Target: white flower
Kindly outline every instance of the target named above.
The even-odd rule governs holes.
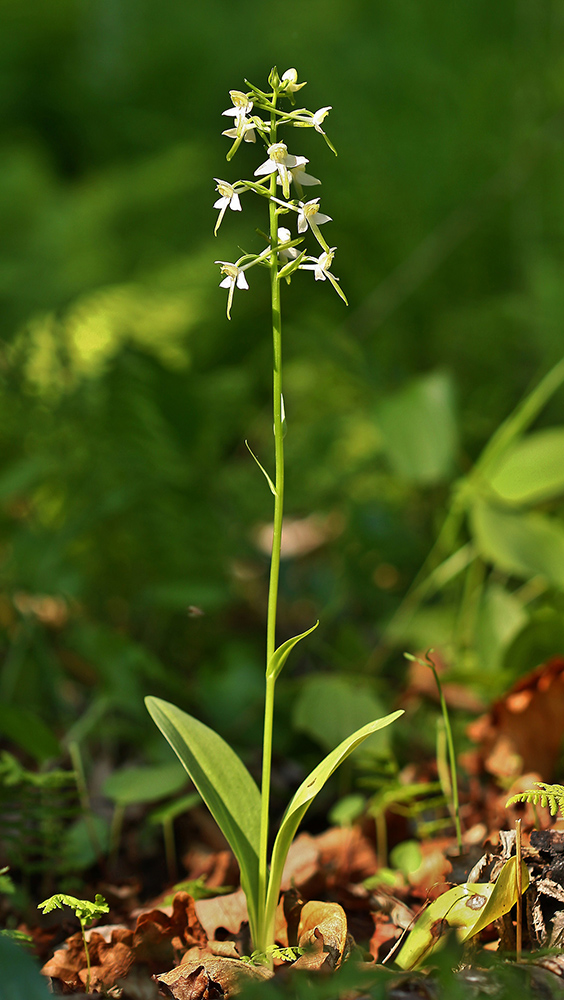
[[[321,184],[321,181],[304,171],[302,166],[297,166],[293,169],[289,170],[290,181],[295,183],[298,186],[311,186]],[[282,183],[280,177],[277,178],[277,183]]]
[[[214,179],[217,183],[216,190],[220,193],[220,198],[214,202],[213,208],[221,209],[214,230],[214,235],[216,235],[225,213],[228,207],[236,211],[241,211],[242,209],[239,196],[232,185],[215,177]]]
[[[332,106],[326,106],[313,113],[308,113],[307,118],[296,116],[300,119],[293,123],[298,127],[314,127],[320,134],[325,135],[324,130],[320,127],[329,112],[332,108]]]
[[[218,287],[228,288],[227,318],[231,320],[231,308],[235,286],[241,289],[248,290],[249,286],[244,272],[244,268],[240,268],[236,265],[232,263],[218,260],[213,263],[221,265],[221,274],[225,276]]]
[[[254,172],[255,176],[270,175],[277,171],[283,188],[284,196],[289,199],[289,188],[291,179],[290,170],[304,166],[309,162],[307,158],[300,156],[297,157],[288,153],[287,148],[285,143],[281,142],[269,146],[267,150],[269,159],[259,166]]]
[[[289,68],[282,76],[281,83],[286,85],[285,88],[285,92],[293,94],[306,85],[306,82],[298,84],[297,82],[298,78],[298,74],[296,68]]]
[[[313,270],[316,281],[324,281],[328,279],[344,302],[348,304],[346,297],[338,283],[339,279],[332,274],[330,270],[336,249],[334,246],[327,251],[323,251],[318,258],[310,257],[305,259],[309,262],[299,265],[299,269]]]
[[[299,256],[299,250],[295,247],[288,247],[278,252],[278,260],[281,262],[287,261],[295,259]],[[277,235],[279,243],[284,243],[292,240],[292,235],[289,229],[280,226],[277,231]]]
[[[244,139],[245,142],[256,142],[255,129],[255,124],[252,119],[242,117],[239,121],[236,127],[222,131],[222,134],[231,138],[238,139]]]
[[[320,225],[332,220],[330,216],[325,215],[319,211],[318,203],[320,199],[316,198],[305,203],[301,202],[299,204],[298,224],[297,226],[299,234],[307,231],[308,226],[314,231]]]
[[[221,113],[226,116],[234,116],[236,125],[240,120],[249,115],[253,107],[253,102],[249,100],[248,96],[240,91],[232,90],[230,96],[232,101],[233,107]]]
[[[255,124],[252,119],[248,117],[253,107],[253,103],[244,92],[233,90],[229,92],[233,105],[233,107],[221,113],[225,116],[234,116],[234,127],[224,131],[222,134],[235,139],[243,139],[247,142],[255,142]]]

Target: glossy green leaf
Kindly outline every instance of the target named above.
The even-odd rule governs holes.
[[[407,934],[405,941],[393,959],[403,969],[412,969],[430,952],[448,929],[452,927],[459,929],[459,938],[463,942],[475,935],[497,919],[510,911],[517,900],[516,860],[513,856],[504,865],[495,883],[467,883],[453,887],[423,910]],[[526,866],[522,861],[522,892],[529,885],[529,875]]]
[[[390,724],[404,714],[402,710],[398,710],[365,726],[342,741],[310,774],[300,786],[286,809],[273,849],[268,890],[266,926],[273,921],[278,899],[283,870],[288,852],[297,830],[310,804],[334,772],[356,747],[374,733]]]
[[[475,923],[469,927],[461,939],[464,941],[478,933],[497,919],[510,911],[518,899],[517,872],[517,862],[515,857],[510,857],[502,868],[494,885],[493,890],[486,905],[480,913]],[[523,893],[527,888],[530,880],[528,869],[522,860],[521,865],[521,888]]]
[[[279,675],[291,651],[298,642],[316,629],[320,621],[317,621],[311,628],[298,635],[287,640],[279,647],[275,651],[269,661],[266,674],[267,678],[275,680]]]
[[[399,475],[411,481],[426,484],[443,480],[451,474],[457,450],[458,438],[452,380],[442,372],[434,372],[415,381],[392,396],[382,401],[377,408],[376,419],[382,435],[384,448],[393,470]]]
[[[528,504],[546,500],[564,494],[564,428],[559,427],[542,430],[528,436],[517,443],[504,455],[489,477],[490,486],[505,500],[517,504]]]
[[[481,912],[486,906],[494,888],[495,883],[466,883],[455,886],[440,896],[421,912],[408,932],[404,943],[393,957],[395,963],[402,969],[412,969],[428,954],[450,927],[460,927],[467,930],[475,925]]]
[[[541,575],[549,584],[560,588],[564,587],[564,527],[559,521],[538,513],[518,512],[494,506],[478,499],[471,510],[470,521],[475,542],[483,558],[505,572],[526,579]]]
[[[257,929],[258,880],[261,798],[257,785],[240,759],[226,742],[210,728],[172,704],[154,697],[149,697],[144,700],[148,710],[156,724],[177,754],[235,854],[241,870],[241,883],[246,895],[252,936],[254,940]]]

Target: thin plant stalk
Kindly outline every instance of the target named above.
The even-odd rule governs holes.
[[[452,813],[456,831],[457,843],[459,854],[462,854],[462,839],[460,819],[458,787],[456,761],[452,731],[447,707],[436,666],[428,654],[426,660],[433,673],[439,694],[441,709],[444,722],[444,726],[447,743],[449,759],[451,779],[452,809]]]
[[[522,944],[522,894],[523,890],[522,883],[522,871],[521,867],[522,861],[522,852],[521,829],[522,819],[516,820],[516,875],[517,889],[516,912],[516,961],[521,962]]]
[[[408,660],[418,662],[427,666],[432,670],[438,691],[448,751],[450,774],[451,797],[450,810],[455,827],[459,854],[462,854],[462,839],[460,817],[456,759],[453,739],[448,710],[436,667],[430,656],[431,650],[427,653],[424,661],[408,653],[403,654]]]
[[[272,746],[275,678],[269,675],[268,666],[276,648],[276,624],[282,531],[284,488],[284,451],[282,417],[282,353],[280,283],[277,272],[277,209],[275,201],[269,201],[270,242],[271,248],[270,271],[273,344],[273,408],[275,451],[275,485],[273,531],[267,613],[266,674],[265,713],[264,717],[259,868],[259,889],[261,901],[260,913],[265,911],[268,873],[267,867]],[[277,137],[276,115],[272,111],[270,143],[276,143]],[[276,173],[270,179],[270,199],[276,196]],[[276,102],[276,93],[273,99],[274,106]],[[261,928],[261,933],[265,934],[265,928]],[[263,947],[262,941],[257,947]]]

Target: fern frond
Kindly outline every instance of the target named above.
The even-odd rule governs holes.
[[[38,908],[43,910],[45,914],[57,908],[68,906],[72,909],[83,926],[87,926],[91,921],[99,917],[104,913],[109,912],[109,907],[102,895],[97,894],[94,902],[87,900],[81,900],[66,894],[60,893],[52,896],[38,905]]]
[[[543,782],[535,782],[534,787],[524,792],[516,794],[507,800],[506,804],[506,808],[513,804],[524,803],[529,803],[534,806],[539,805],[549,808],[550,814],[554,816],[560,811],[564,817],[564,786],[559,784],[547,784]]]

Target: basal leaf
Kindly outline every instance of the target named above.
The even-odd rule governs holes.
[[[148,710],[156,724],[177,754],[230,845],[240,866],[242,886],[246,894],[251,930],[254,940],[257,928],[258,877],[261,799],[257,785],[240,759],[226,742],[210,728],[172,704],[154,697],[149,697],[145,699]]]
[[[450,927],[458,928],[459,939],[463,942],[474,936],[498,918],[511,910],[517,899],[516,858],[512,857],[504,865],[495,883],[467,883],[455,886],[439,897],[422,911],[406,936],[405,941],[393,958],[394,962],[403,969],[412,969],[428,955]],[[529,885],[529,875],[526,866],[522,861],[522,891]]]
[[[517,872],[517,859],[511,856],[502,868],[495,883],[489,899],[486,905],[480,913],[476,921],[466,932],[462,937],[463,941],[475,935],[497,919],[510,911],[518,899]],[[530,880],[528,869],[522,860],[521,865],[521,887],[523,892],[527,889]]]
[[[429,953],[450,927],[470,928],[476,923],[482,910],[486,907],[494,888],[494,883],[466,883],[455,886],[440,896],[421,912],[413,925],[406,934],[405,941],[397,953],[392,956],[395,963],[402,969],[412,969]]]
[[[334,772],[356,747],[372,734],[389,725],[403,714],[403,710],[398,710],[365,726],[342,741],[310,774],[300,786],[286,809],[273,849],[268,890],[266,926],[273,921],[277,904],[283,869],[289,849],[302,819],[310,804]]]
[[[276,679],[279,675],[291,651],[298,642],[316,629],[320,621],[317,621],[311,628],[300,634],[289,639],[276,649],[268,663],[266,677],[272,679]]]

